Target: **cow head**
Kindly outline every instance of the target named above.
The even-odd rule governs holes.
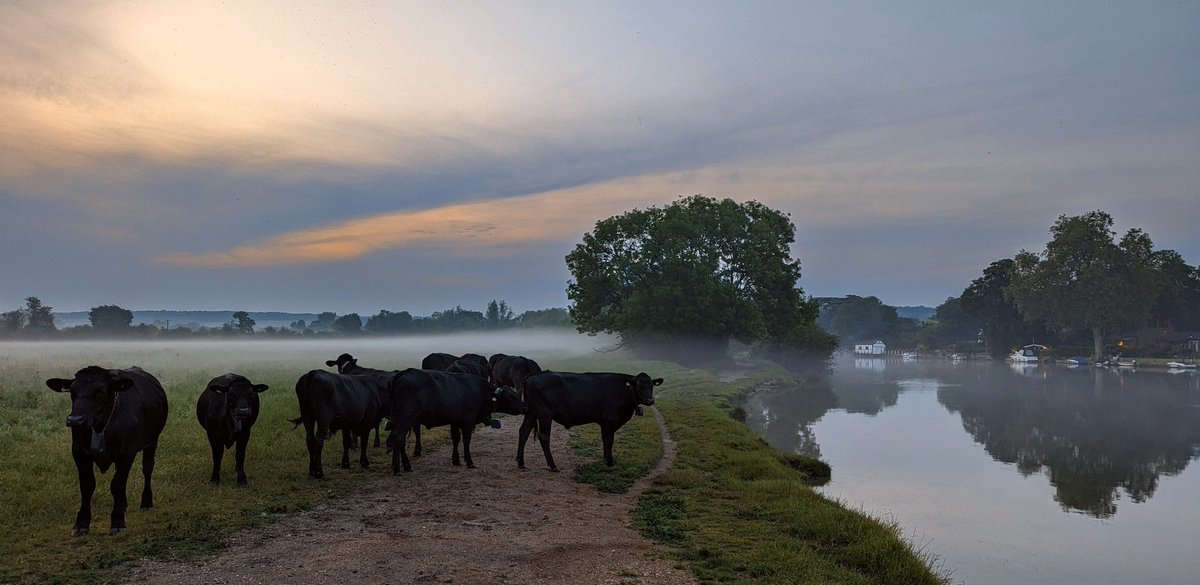
[[[631,389],[636,404],[651,406],[655,403],[653,396],[653,387],[661,385],[664,381],[662,378],[651,379],[646,373],[640,373],[632,379],[626,382],[627,387]]]
[[[497,387],[493,393],[494,411],[512,415],[523,415],[527,413],[527,406],[522,400],[519,394],[511,387]]]
[[[46,385],[55,392],[70,392],[72,403],[71,411],[66,420],[66,426],[73,428],[89,428],[95,433],[102,433],[113,413],[120,393],[128,390],[134,386],[134,380],[118,370],[110,370],[95,366],[90,366],[77,372],[73,379],[53,378],[46,380]]]
[[[356,366],[357,360],[347,353],[340,354],[336,360],[327,360],[326,365],[332,367],[336,365],[339,373],[344,373],[344,369]]]
[[[231,427],[232,433],[240,432],[245,422],[256,416],[258,402],[257,394],[269,389],[268,385],[251,383],[246,377],[230,373],[215,378],[208,383],[207,390],[222,398],[210,403],[208,416],[211,421],[221,426]]]

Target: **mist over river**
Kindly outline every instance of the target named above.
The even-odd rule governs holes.
[[[821,457],[833,467],[833,479],[821,492],[877,517],[898,520],[911,541],[938,556],[955,581],[971,584],[1112,583],[1194,584],[1200,581],[1200,464],[1200,377],[1194,371],[1175,373],[1157,369],[1072,368],[1050,364],[1023,366],[987,361],[952,362],[944,359],[890,360],[856,358],[843,353],[831,371],[798,388],[783,387],[756,392],[745,405],[748,422],[778,449]]]

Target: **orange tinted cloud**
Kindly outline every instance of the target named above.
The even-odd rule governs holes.
[[[489,201],[454,205],[414,212],[399,212],[340,222],[332,225],[283,234],[257,242],[222,251],[171,254],[157,258],[157,262],[168,265],[198,267],[258,267],[331,262],[357,259],[382,250],[406,247],[436,247],[451,253],[479,255],[492,253],[507,246],[531,243],[574,240],[593,226],[596,220],[646,203],[647,198],[667,203],[675,194],[662,191],[662,183],[653,179],[631,179],[604,184]]]

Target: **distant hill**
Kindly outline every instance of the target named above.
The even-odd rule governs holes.
[[[205,327],[219,327],[232,319],[233,311],[193,311],[151,310],[145,311],[133,310],[133,325],[146,324],[160,326],[165,326],[168,321],[171,327],[185,326],[190,328]],[[256,331],[269,326],[286,327],[298,320],[310,323],[318,317],[317,313],[262,312],[250,311],[250,317],[256,321]],[[88,310],[74,312],[58,312],[54,314],[56,327],[61,328],[89,324]]]
[[[925,306],[896,306],[897,316],[903,318],[913,319],[919,322],[933,318],[937,309]]]

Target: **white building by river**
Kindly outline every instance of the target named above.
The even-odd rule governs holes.
[[[854,350],[855,354],[874,355],[884,355],[886,352],[886,345],[881,341],[877,340],[872,344],[856,344]]]

